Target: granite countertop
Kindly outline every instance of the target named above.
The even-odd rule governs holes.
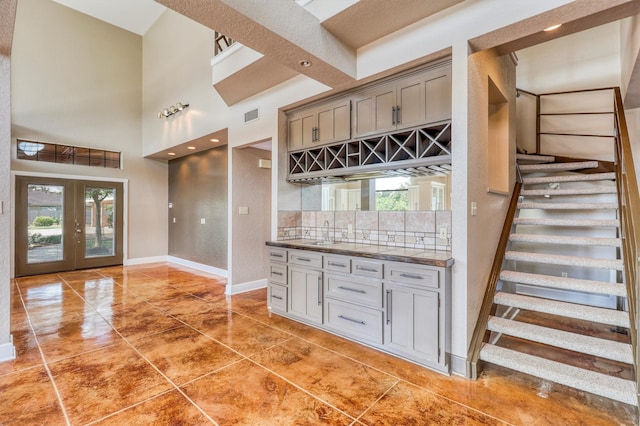
[[[329,254],[333,254],[355,256],[390,261],[404,262],[439,267],[450,267],[454,262],[450,251],[443,251],[416,249],[401,247],[393,247],[362,244],[343,242],[338,242],[327,244],[318,244],[318,241],[307,239],[296,239],[292,240],[267,241],[266,246],[279,247],[293,249],[314,251]]]

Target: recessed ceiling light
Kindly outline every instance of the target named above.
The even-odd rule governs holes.
[[[188,146],[187,149],[191,150],[195,150],[197,148],[194,146]]]
[[[543,30],[546,31],[552,31],[556,29],[557,29],[563,25],[561,24],[557,24],[548,27]]]
[[[306,60],[301,60],[300,62],[299,60],[299,65],[301,65],[303,67],[309,67],[313,64],[310,61]]]
[[[170,152],[166,155],[173,156],[177,155],[173,152]]]
[[[210,139],[210,141],[215,143],[220,141],[218,140],[220,139],[212,138],[214,139]]]

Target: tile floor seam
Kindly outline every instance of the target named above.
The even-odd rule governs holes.
[[[311,391],[306,389],[295,383],[273,370],[263,365],[252,359],[248,358],[250,362],[272,374],[294,387],[310,396],[314,399],[319,401],[351,419],[356,421],[356,418],[340,409],[333,404],[323,399],[318,396],[313,394]]]
[[[131,405],[111,413],[103,417],[89,422],[84,424],[84,426],[90,426],[105,420],[118,414],[120,414],[131,408],[136,407],[157,398],[175,391],[175,389],[169,389],[167,390]]]
[[[402,381],[398,379],[384,392],[370,405],[356,418],[356,421],[358,421],[362,423],[361,420],[364,415],[383,398],[399,383]]]
[[[203,409],[190,398],[186,394],[183,390],[166,375],[150,360],[143,354],[124,336],[111,324],[109,322],[109,325],[120,338],[148,364],[155,370],[176,390],[186,399],[200,411],[205,417],[211,421],[214,425],[219,426]],[[86,300],[81,296],[73,289],[76,294],[80,297],[86,302]],[[135,404],[124,408],[125,409],[132,408]],[[160,392],[162,393],[154,395],[155,398],[165,392]],[[97,313],[100,315],[104,320],[104,318],[100,312]]]
[[[155,370],[172,386],[186,399],[192,404],[208,419],[215,425],[218,425],[203,409],[184,393],[180,387],[175,383],[166,375],[152,362],[143,354],[130,342],[123,336],[114,328],[114,329],[131,349],[134,351],[146,362]],[[160,395],[159,393],[154,396]],[[126,408],[130,408],[130,406]]]
[[[45,370],[56,395],[61,410],[66,423],[69,426],[71,425],[69,417],[58,388],[52,373],[50,369],[43,351],[40,345],[40,343],[36,334],[28,311],[23,297],[22,292],[18,283],[18,292],[26,317],[28,323],[39,351],[43,365],[43,367]]]
[[[482,411],[463,403],[464,402],[457,401],[447,396],[441,394],[433,390],[401,378],[399,378],[399,382],[403,382],[404,383],[418,388],[437,397],[441,398],[447,401],[456,405],[461,406],[471,411],[479,413],[483,415],[491,418],[508,425],[512,425],[511,423],[503,419],[497,417],[484,411]]]

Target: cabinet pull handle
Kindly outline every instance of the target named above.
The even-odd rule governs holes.
[[[366,322],[359,320],[353,319],[342,315],[338,315],[338,318],[348,321],[363,325],[366,325]]]
[[[356,266],[356,269],[368,272],[377,272],[379,271],[375,268],[369,267],[358,266],[360,265]]]
[[[358,293],[362,294],[366,294],[366,291],[360,289],[356,289],[342,286],[338,286],[337,288],[343,290]]]
[[[345,264],[329,261],[328,264],[330,266],[342,267],[346,267],[346,265]]]
[[[386,320],[386,324],[389,325],[391,321],[391,290],[387,290],[386,293],[386,316],[387,316]]]
[[[399,124],[401,123],[400,118],[400,113],[401,109],[400,106],[396,106],[396,117],[395,124]]]
[[[321,305],[322,303],[322,284],[321,277],[319,274],[318,279],[318,305]]]
[[[283,254],[281,254],[271,253],[270,256],[272,257],[283,258]]]
[[[317,126],[315,129],[315,141],[319,141],[319,129]]]
[[[396,106],[393,106],[392,109],[392,124],[395,125],[396,123]]]
[[[273,295],[271,297],[279,300],[283,300],[283,298],[279,296]]]
[[[272,275],[282,276],[284,275],[280,272],[278,272],[272,271]]]
[[[418,275],[405,273],[401,273],[400,276],[406,278],[420,280],[424,279],[422,276]]]
[[[311,259],[307,258],[297,257],[297,260],[305,262],[311,262]]]

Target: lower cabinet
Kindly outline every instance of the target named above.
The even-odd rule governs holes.
[[[400,284],[390,283],[384,283],[386,301],[384,343],[391,351],[416,361],[426,361],[438,363],[440,354],[439,347],[439,296],[437,292],[414,288]]]
[[[449,373],[450,331],[450,268],[409,263],[297,250],[291,250],[278,258],[272,257],[268,293],[269,309],[273,312],[314,325],[323,329],[445,373]]]
[[[315,323],[322,324],[323,320],[323,302],[322,279],[322,272],[314,270],[293,266],[289,267],[289,293],[288,313],[290,314]]]

